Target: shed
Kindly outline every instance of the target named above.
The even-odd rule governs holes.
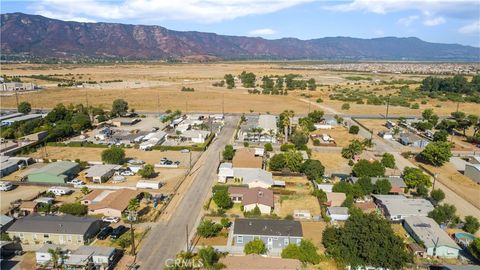
[[[58,161],[53,163],[50,163],[46,166],[36,170],[28,174],[27,177],[29,182],[33,182],[50,183],[54,184],[59,183],[65,183],[69,179],[76,175],[79,171],[80,168],[78,163],[74,162],[64,161]]]
[[[95,165],[91,167],[86,171],[86,176],[85,174],[86,179],[92,182],[97,183],[102,183],[108,181],[108,179],[112,176],[113,176],[115,170],[116,170],[121,167],[118,165],[112,165],[106,164],[108,165]]]
[[[344,221],[348,219],[349,217],[349,209],[346,207],[328,207],[327,210],[327,216],[329,216],[330,217],[332,221]]]

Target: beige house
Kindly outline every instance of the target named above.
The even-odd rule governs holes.
[[[101,224],[100,220],[87,217],[78,217],[69,215],[59,216],[42,216],[33,214],[17,220],[8,228],[7,232],[11,239],[19,239],[24,244],[40,244],[44,243],[66,245],[83,245],[89,242],[89,240],[93,238],[100,229]]]
[[[127,209],[129,201],[133,198],[137,198],[141,193],[140,191],[130,189],[108,190],[94,190],[82,199],[81,203],[88,206],[89,214],[94,215],[101,215],[111,217],[121,217],[123,212]]]
[[[274,195],[272,190],[267,189],[259,187],[254,188],[238,187],[229,187],[228,190],[230,197],[234,203],[242,203],[245,211],[253,211],[257,206],[262,214],[270,214],[274,206]]]

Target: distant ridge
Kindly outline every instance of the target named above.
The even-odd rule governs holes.
[[[206,60],[265,59],[278,59],[299,60],[303,59],[322,60],[417,60],[440,61],[480,61],[480,48],[455,44],[429,43],[414,37],[403,38],[391,37],[364,39],[345,37],[329,37],[307,40],[301,40],[294,38],[285,38],[274,40],[250,37],[218,35],[214,33],[207,33],[190,31],[184,32],[170,30],[160,26],[131,25],[114,23],[88,23],[70,22],[47,18],[42,16],[19,13],[1,14],[1,48],[2,58],[13,56],[39,57],[64,59],[87,58],[110,58],[166,60]]]

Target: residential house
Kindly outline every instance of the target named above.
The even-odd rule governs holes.
[[[84,269],[88,265],[94,264],[95,268],[101,270],[106,269],[110,269],[109,267],[113,265],[116,258],[117,253],[115,248],[111,247],[101,246],[88,246],[82,245],[78,249],[71,251],[68,255],[68,257],[65,261],[65,265],[71,267],[75,267]]]
[[[4,120],[5,120],[21,116],[25,115],[22,113],[11,113],[9,114],[4,114],[0,115],[0,122]]]
[[[1,121],[1,125],[2,127],[7,126],[7,127],[13,125],[14,123],[18,123],[42,118],[45,115],[39,114],[29,114],[21,116],[20,116],[3,120]]]
[[[434,208],[430,201],[423,199],[409,199],[402,195],[371,195],[375,198],[375,202],[382,211],[386,218],[392,221],[401,221],[407,217],[414,216],[421,216],[426,217]]]
[[[28,174],[27,177],[29,182],[37,182],[57,184],[64,184],[67,180],[72,178],[79,172],[80,168],[79,164],[75,162],[65,161],[56,161],[58,162],[51,163]]]
[[[62,257],[66,257],[69,251],[68,250],[65,245],[51,244],[45,243],[47,244],[44,244],[35,252],[36,262],[37,265],[45,265],[52,264],[52,254],[48,251],[53,250],[59,251],[62,255]],[[59,263],[63,260],[59,257],[57,262]]]
[[[18,161],[16,160],[11,160],[9,157],[5,156],[0,156],[0,177],[4,177],[18,170],[19,168]]]
[[[464,175],[468,177],[474,181],[478,184],[480,184],[480,164],[475,164],[467,163],[465,166]]]
[[[337,192],[326,192],[327,198],[326,206],[327,205],[331,207],[340,206],[341,206],[345,200],[346,199],[346,195],[345,193]]]
[[[142,120],[138,118],[119,117],[118,117],[111,120],[111,122],[114,126],[118,127],[125,126],[130,126],[134,125]]]
[[[424,148],[429,142],[429,140],[422,138],[419,136],[415,134],[411,133],[401,133],[400,136],[400,140],[399,138],[400,143],[407,146],[411,146],[419,148]]]
[[[202,130],[187,130],[181,134],[180,137],[192,142],[193,143],[205,143],[206,140],[210,134],[210,131]]]
[[[246,122],[242,123],[239,130],[237,134],[237,139],[241,141],[273,143],[276,143],[276,135],[277,131],[276,122],[276,117],[272,115],[264,115],[258,116],[254,115],[246,116]]]
[[[242,246],[255,239],[259,239],[263,241],[268,249],[282,249],[291,243],[299,244],[303,237],[303,233],[301,223],[297,221],[287,220],[252,219],[236,219],[233,225],[233,233],[234,245],[238,246]]]
[[[7,83],[2,82],[1,84],[0,82],[0,91],[30,91],[35,90],[36,86],[32,83],[20,82],[5,82]]]
[[[436,257],[447,258],[457,258],[461,249],[449,235],[444,231],[440,227],[433,219],[425,216],[410,216],[405,218],[403,224],[406,231],[419,243],[425,246],[427,255]]]
[[[127,209],[129,201],[133,198],[136,198],[140,196],[141,192],[136,190],[130,189],[104,190],[96,189],[91,192],[84,197],[81,201],[81,203],[88,206],[89,214],[94,215],[102,215],[110,217],[121,217],[123,212]]]
[[[233,270],[246,270],[244,269],[255,270],[298,270],[302,269],[301,261],[294,259],[288,259],[268,257],[263,256],[255,254],[250,254],[243,256],[237,256],[229,255],[221,259],[220,263],[224,264],[226,269]]]
[[[257,206],[262,214],[270,214],[274,206],[274,196],[273,192],[274,191],[259,187],[252,188],[240,187],[232,187],[234,186],[228,188],[228,190],[230,197],[234,203],[242,203],[244,211],[253,211]]]
[[[232,160],[232,164],[234,168],[257,168],[262,169],[263,167],[263,158],[260,156],[256,156],[255,153],[256,153],[255,149],[251,148],[240,148],[235,151],[235,154]]]
[[[221,183],[226,183],[227,179],[235,177],[234,176],[233,166],[232,163],[221,163],[218,169],[218,182]]]
[[[12,239],[18,239],[24,244],[46,243],[76,245],[83,245],[93,238],[100,229],[101,225],[101,221],[100,220],[88,217],[80,217],[68,215],[60,216],[49,216],[51,215],[42,216],[34,214],[35,215],[29,215],[17,220],[8,228],[7,232]]]
[[[278,130],[277,127],[277,121],[276,116],[272,115],[260,115],[259,118],[258,123],[258,127],[262,128],[264,132],[276,134]]]
[[[1,233],[5,232],[14,221],[14,218],[7,216],[3,214],[0,214],[0,231]]]
[[[143,142],[140,144],[139,149],[143,150],[150,149],[154,146],[156,145],[160,145],[165,142],[167,138],[167,134],[163,131],[156,131],[158,132],[153,132],[148,134],[143,137]]]
[[[121,167],[118,165],[113,165],[107,164],[105,165],[94,165],[87,170],[85,176],[86,179],[94,183],[102,183],[108,181],[109,178],[113,176],[115,170],[119,169]]]
[[[370,201],[363,201],[361,202],[356,202],[355,201],[354,206],[359,209],[363,212],[365,213],[369,213],[376,212],[377,210],[377,206],[374,202]]]
[[[23,215],[27,215],[30,214],[35,213],[37,212],[39,207],[40,207],[40,203],[33,201],[24,201],[20,204],[19,209]]]
[[[332,207],[327,207],[327,209],[326,213],[331,219],[331,221],[346,221],[349,217],[349,209],[346,207],[342,207],[334,206]]]
[[[233,168],[234,176],[234,180],[239,182],[239,183],[248,185],[250,189],[251,188],[258,187],[268,188],[275,185],[281,186],[285,186],[285,183],[282,181],[274,181],[272,177],[272,173],[266,171],[262,169],[242,168]]]
[[[316,182],[314,182],[316,185],[318,187],[316,188],[325,192],[332,192],[333,190],[333,184],[320,184]]]

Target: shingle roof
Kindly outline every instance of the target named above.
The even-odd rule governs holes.
[[[331,215],[348,215],[349,213],[349,209],[346,207],[328,207],[327,210]]]
[[[101,177],[113,170],[121,166],[117,165],[110,165],[106,164],[108,165],[95,165],[91,167],[86,171],[86,175],[89,177]]]
[[[259,255],[254,254],[250,254],[245,256],[227,256],[221,259],[221,263],[225,265],[226,269],[235,270],[243,270],[247,269],[254,270],[265,270],[269,269],[282,270],[292,270],[301,269],[301,264],[299,260],[293,259],[274,258],[270,257],[266,257]]]
[[[441,229],[437,223],[432,219],[428,217],[418,216],[412,216],[405,218],[404,223],[406,223],[423,243],[427,247],[435,247],[435,243],[437,244],[436,246],[447,246],[453,248],[460,249],[460,247],[455,243],[453,239],[449,237],[447,233]]]
[[[242,201],[242,205],[257,204],[261,204],[266,205],[272,207],[274,206],[274,196],[273,192],[274,191],[259,187],[254,188],[238,187],[229,187],[228,192],[233,195],[234,194],[238,194],[243,196]]]
[[[105,208],[109,208],[121,211],[124,211],[127,207],[129,203],[130,199],[134,198],[142,192],[136,190],[128,189],[121,189],[110,193],[104,197],[100,202],[88,205],[89,210],[92,211]],[[100,196],[101,194],[97,195]]]
[[[234,168],[234,177],[237,178],[242,178],[243,180],[243,184],[248,184],[257,181],[259,181],[269,185],[273,185],[274,183],[273,179],[272,178],[272,173],[266,171],[262,169],[254,168]]]
[[[83,255],[102,256],[108,256],[113,252],[115,251],[115,248],[111,247],[99,246],[88,246],[82,245],[84,246],[80,246],[77,250],[72,251],[71,255]]]
[[[279,220],[257,219],[236,219],[234,223],[234,234],[249,235],[256,235],[279,236],[283,236],[302,237],[303,235],[302,227],[300,222],[291,220]]]
[[[26,216],[26,217],[16,220],[8,230],[8,232],[23,232],[46,233],[71,234],[78,234],[82,235],[86,233],[92,224],[99,220],[87,217],[78,217],[69,215],[61,216],[50,216],[30,215]]]

